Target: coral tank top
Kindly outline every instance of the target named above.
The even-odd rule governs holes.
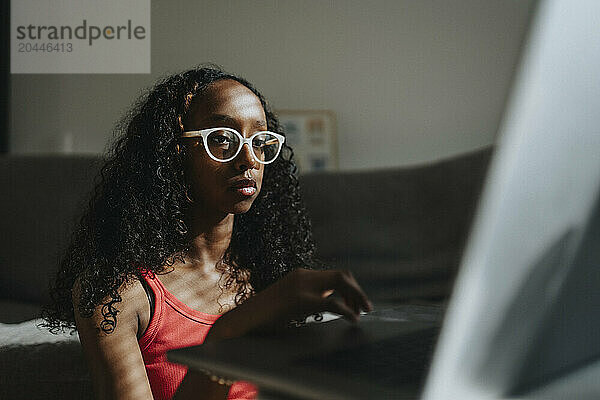
[[[166,352],[173,349],[197,345],[203,342],[213,324],[220,316],[202,313],[186,305],[169,292],[155,275],[151,272],[145,272],[141,274],[154,294],[154,311],[150,322],[144,334],[139,340],[140,347],[152,392],[155,400],[171,399],[184,378],[188,367],[167,361]],[[242,399],[255,399],[258,392],[257,388],[248,382],[238,381],[231,386],[227,400]]]

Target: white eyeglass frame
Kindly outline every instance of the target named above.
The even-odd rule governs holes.
[[[253,134],[247,138],[243,137],[238,131],[232,128],[220,127],[215,128],[211,128],[199,130],[184,131],[181,137],[187,138],[202,137],[205,150],[209,157],[218,162],[228,162],[236,158],[245,144],[247,144],[250,148],[253,159],[260,163],[265,165],[274,162],[279,155],[285,141],[285,137],[277,133],[270,131],[260,131]],[[234,155],[228,159],[222,160],[215,157],[208,149],[207,139],[210,133],[221,130],[231,132],[238,136],[240,145]],[[274,158],[270,161],[265,162],[259,159],[252,148],[252,141],[256,136],[267,133],[273,135],[281,142]]]

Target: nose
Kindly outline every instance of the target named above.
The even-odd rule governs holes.
[[[241,171],[245,171],[249,169],[259,169],[259,163],[255,159],[252,154],[253,150],[251,149],[250,144],[246,143],[241,148],[240,152],[234,160],[235,165],[236,169]]]

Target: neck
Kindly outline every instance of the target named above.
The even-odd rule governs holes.
[[[234,215],[232,214],[221,213],[208,215],[191,214],[188,218],[188,229],[189,233],[192,238],[188,252],[185,254],[186,262],[190,262],[193,269],[204,269],[213,268],[218,261],[221,260],[230,243],[233,229]]]

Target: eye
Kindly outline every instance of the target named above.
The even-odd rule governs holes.
[[[269,135],[265,135],[259,135],[255,137],[252,141],[252,143],[253,147],[258,148],[262,148],[267,145],[268,145]]]
[[[222,148],[228,148],[235,144],[236,140],[235,136],[231,132],[225,131],[216,131],[211,133],[208,137],[208,142],[209,146],[218,146]]]
[[[213,143],[218,144],[224,144],[229,142],[229,139],[227,138],[223,135],[211,135],[210,139]]]

